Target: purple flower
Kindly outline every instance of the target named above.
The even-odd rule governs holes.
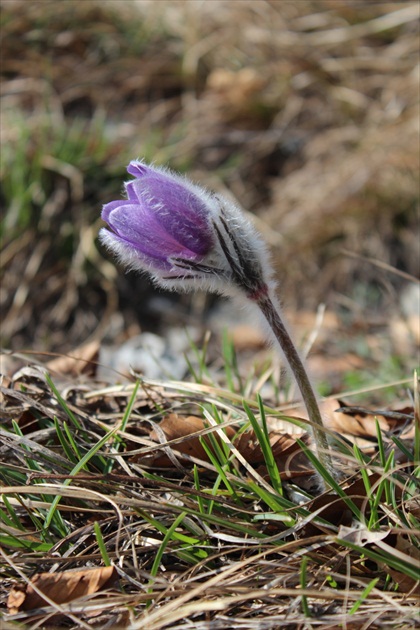
[[[301,360],[281,318],[271,278],[272,272],[264,244],[250,223],[236,206],[224,197],[213,195],[166,169],[147,165],[139,161],[132,161],[127,171],[136,178],[125,184],[127,199],[108,203],[103,207],[102,217],[111,229],[101,228],[100,233],[101,242],[119,257],[121,262],[132,268],[148,272],[158,286],[180,290],[200,287],[221,293],[245,296],[253,307],[257,307],[282,350],[295,376],[311,419],[320,462],[332,473],[332,466],[322,420],[313,390]]]
[[[264,246],[252,226],[235,206],[225,199],[211,194],[198,186],[164,168],[147,165],[140,161],[132,161],[126,170],[136,178],[124,184],[127,199],[109,202],[102,210],[102,217],[111,230],[101,229],[100,238],[103,244],[118,256],[121,262],[131,268],[148,272],[157,285],[178,290],[201,287],[228,294],[234,289],[251,295],[265,289],[267,281],[264,277],[263,269],[266,256]]]

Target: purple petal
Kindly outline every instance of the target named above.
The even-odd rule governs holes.
[[[162,228],[172,235],[174,239],[187,248],[201,255],[206,255],[213,245],[209,223],[208,210],[203,201],[190,190],[172,179],[159,172],[148,173],[143,179],[129,182],[126,187],[130,200],[136,199],[154,215]]]
[[[151,254],[146,255],[133,244],[129,242],[124,238],[103,228],[103,232],[108,234],[105,240],[103,233],[102,237],[102,241],[109,247],[115,251],[115,253],[120,255],[122,260],[128,264],[130,264],[131,260],[130,256],[134,255],[137,260],[144,265],[146,269],[151,267],[155,270],[161,270],[168,274],[173,267],[172,263],[165,258],[152,256]]]
[[[129,173],[138,179],[143,178],[148,175],[152,175],[159,171],[154,168],[142,163],[138,161],[131,161],[127,168],[127,172]],[[141,200],[138,196],[137,191],[133,186],[134,181],[130,181],[125,184],[125,189],[129,200]]]
[[[159,167],[152,167],[138,161],[132,161],[127,168],[128,172],[138,178],[125,184],[128,199],[146,206],[157,215],[159,222],[175,239],[188,248],[202,255],[206,254],[213,245],[209,221],[209,210],[199,194],[194,192],[194,185],[185,181],[179,176]]]
[[[117,200],[108,203],[104,205],[102,211],[101,216],[102,220],[108,223],[109,223],[109,217],[112,211],[124,205],[126,205],[127,202],[124,200]]]
[[[126,205],[120,204],[109,212],[107,221],[109,225],[120,238],[127,244],[133,247],[145,257],[166,261],[173,256],[184,257],[190,259],[197,259],[198,252],[191,250],[180,243],[160,225],[155,215],[151,213],[137,204],[132,204],[126,203]]]
[[[155,169],[141,162],[137,161],[131,161],[127,168],[127,172],[134,176],[138,178],[142,177],[148,173],[152,173],[155,172]]]

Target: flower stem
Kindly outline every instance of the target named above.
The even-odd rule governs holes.
[[[260,309],[271,328],[281,348],[294,376],[300,391],[312,425],[312,431],[319,461],[329,473],[335,476],[324,426],[315,394],[302,361],[288,332],[282,320],[278,311],[267,293],[262,292],[256,297],[255,302]]]

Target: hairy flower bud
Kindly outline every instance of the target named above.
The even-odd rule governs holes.
[[[236,206],[223,197],[214,195],[166,169],[147,165],[140,161],[132,161],[127,171],[136,178],[125,184],[127,199],[108,203],[103,208],[102,217],[111,229],[101,228],[100,235],[101,242],[119,257],[121,262],[131,268],[147,272],[158,286],[179,291],[200,288],[226,294],[238,294],[247,298],[247,302],[259,311],[281,349],[296,379],[309,413],[320,461],[332,474],[332,467],[324,428],[314,392],[301,359],[282,320],[279,307],[275,298],[271,278],[272,272],[264,244],[251,224]]]
[[[139,161],[132,161],[126,170],[136,178],[125,184],[127,199],[108,203],[103,207],[102,216],[112,231],[103,228],[100,232],[100,238],[103,244],[117,255],[122,263],[131,268],[150,273],[156,285],[180,291],[195,288],[203,288],[221,293],[244,292],[250,297],[265,291],[269,280],[264,270],[270,269],[264,245],[252,226],[238,209],[226,199],[212,194],[164,168],[147,165]]]

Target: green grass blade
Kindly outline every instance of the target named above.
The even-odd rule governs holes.
[[[133,410],[137,396],[137,394],[140,384],[139,380],[135,383],[132,394],[129,401],[120,424],[118,428],[119,431],[123,432],[125,431]],[[112,472],[112,470],[115,464],[115,460],[112,458],[108,458],[104,466],[104,474],[108,474]],[[124,445],[124,440],[120,436],[116,435],[114,440],[113,451],[118,452],[120,447]]]
[[[40,542],[36,542],[31,540],[27,540],[23,538],[18,538],[11,535],[6,535],[0,534],[0,546],[6,548],[17,549],[15,550],[24,549],[36,553],[49,553],[52,547],[52,543]]]
[[[340,496],[359,521],[363,523],[365,522],[364,516],[354,502],[347,495],[331,475],[320,463],[315,455],[301,440],[297,439],[297,441],[306,455],[313,465],[315,469],[329,486]]]
[[[264,488],[260,487],[257,483],[253,481],[248,481],[249,486],[254,492],[274,513],[278,515],[282,515],[282,520],[290,527],[294,525],[296,521],[290,513],[286,511],[283,501],[280,501],[278,496],[270,493]]]
[[[200,484],[198,468],[196,464],[194,464],[193,472],[194,482],[194,486],[197,492],[201,492],[201,488]],[[197,502],[199,509],[200,513],[203,514],[205,513],[204,502],[203,498],[198,493],[197,496]]]
[[[16,511],[6,495],[1,495],[2,501],[4,504],[8,513],[8,514],[2,510],[0,510],[1,522],[5,524],[20,530],[25,531],[25,527],[22,524],[18,516],[17,515]]]
[[[69,476],[72,477],[78,474],[95,454],[119,429],[116,427],[110,431],[89,450],[70,472]],[[61,499],[61,495],[59,495],[54,498],[44,523],[44,530],[48,529],[58,505]],[[72,479],[70,478],[64,481],[63,485],[67,486],[72,483]]]
[[[362,604],[367,598],[379,580],[379,578],[374,578],[366,587],[361,594],[359,599],[355,602],[349,612],[349,615],[352,615],[357,612],[357,611]]]
[[[22,448],[28,452],[28,456],[24,457],[29,469],[36,472],[42,472],[42,469],[36,461],[29,456],[30,452],[30,448],[25,444],[23,442]],[[19,426],[15,420],[12,420],[12,425],[15,432],[19,437],[23,437],[23,434]]]
[[[217,471],[226,488],[231,496],[237,496],[236,493],[228,479],[224,470],[218,459],[204,438],[200,436],[200,443],[207,455],[209,459]]]
[[[72,464],[76,464],[81,455],[78,450],[71,434],[70,435],[70,440],[69,437],[68,425],[64,421],[65,436],[61,428],[57,417],[54,417],[54,424],[56,433],[59,441],[62,447],[64,452],[68,459]]]
[[[202,383],[204,376],[208,382],[213,382],[207,366],[207,352],[210,339],[210,331],[206,332],[201,349],[197,346],[186,329],[186,335],[192,351],[197,359],[198,365],[198,374],[186,352],[184,353],[184,357],[187,363],[188,368],[192,376],[196,383]]]
[[[366,459],[357,445],[358,444],[353,444],[353,452],[356,458],[360,465],[359,469],[362,477],[365,489],[367,496],[370,495],[372,490],[371,485],[369,478],[369,475],[366,469]]]
[[[407,457],[407,461],[410,462],[418,461],[419,460],[415,460],[414,452],[410,451],[404,441],[395,436],[391,436],[391,438],[394,443],[401,452]]]
[[[257,419],[247,403],[244,400],[242,403],[256,437],[261,448],[273,488],[282,496],[282,488],[280,476],[277,465],[274,458],[267,430],[266,423],[265,426],[265,431],[260,425]],[[260,412],[262,410],[265,421],[265,415],[264,408],[261,401],[261,399],[258,395],[258,401]]]
[[[237,393],[240,392],[243,396],[243,383],[239,372],[236,353],[232,339],[230,339],[228,332],[224,329],[222,340],[222,353],[224,361],[224,368],[227,385],[230,391]],[[235,378],[237,383],[235,386]]]
[[[219,463],[227,470],[231,469],[229,459],[230,451],[228,445],[223,441],[217,438],[217,432],[212,431],[207,434],[207,437],[211,444],[214,453],[218,459]],[[213,405],[212,414],[209,413],[207,409],[203,410],[205,416],[209,421],[211,427],[213,423],[211,421],[214,420],[218,424],[222,424],[223,420],[220,415],[217,409]]]
[[[263,430],[264,440],[263,439],[264,448],[261,446],[267,467],[274,489],[281,495],[283,494],[281,479],[277,464],[272,451],[264,406],[260,395],[258,393],[257,397]]]
[[[303,555],[301,562],[300,573],[300,586],[302,590],[305,590],[307,586],[307,573],[308,557]],[[301,595],[301,601],[302,611],[305,617],[311,617],[311,616],[308,604],[308,600],[306,595]]]
[[[375,416],[375,421],[376,433],[378,444],[378,451],[382,468],[385,468],[386,462],[386,456],[384,444],[382,436],[381,428],[379,424],[378,420]]]
[[[181,512],[177,517],[172,524],[167,530],[157,552],[150,572],[153,577],[156,577],[158,570],[167,546],[169,542],[173,539],[175,531],[182,522],[186,516],[186,512]]]
[[[222,478],[219,474],[215,481],[211,490],[211,496],[215,498],[217,494],[221,483],[222,483]],[[213,498],[208,502],[208,506],[206,516],[210,516],[212,513],[215,506],[217,506],[217,501]]]
[[[111,566],[111,562],[107,552],[105,543],[104,542],[100,526],[97,520],[94,523],[94,531],[95,535],[102,558],[105,566]]]
[[[58,390],[54,384],[51,378],[48,374],[45,374],[45,378],[49,386],[53,392],[57,400],[64,411],[76,429],[80,430],[84,429],[78,419],[69,408],[67,403]]]

